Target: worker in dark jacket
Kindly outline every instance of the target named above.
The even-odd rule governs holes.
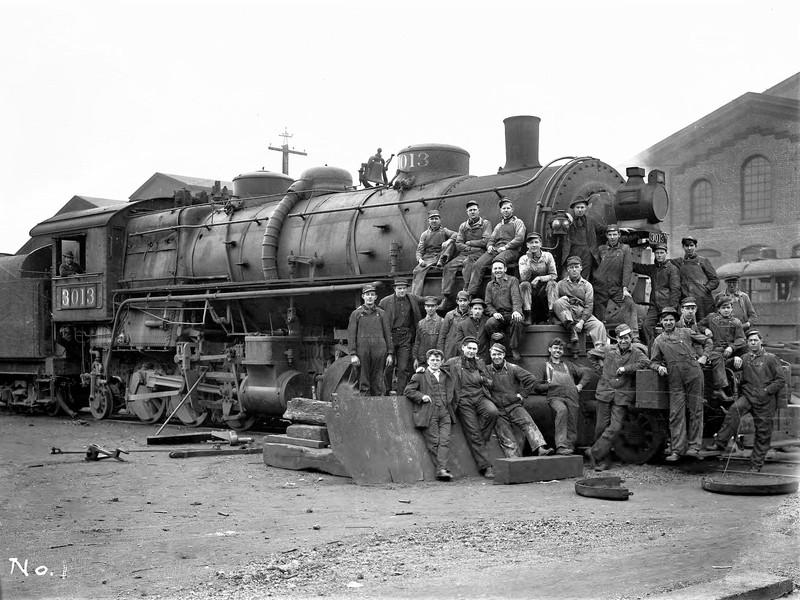
[[[522,302],[519,281],[516,277],[508,275],[505,261],[500,258],[495,258],[492,263],[492,280],[487,284],[485,294],[486,310],[489,317],[484,328],[489,337],[496,333],[503,332],[512,353],[512,359],[516,361],[520,359],[518,348],[523,328]]]
[[[627,324],[632,333],[634,342],[639,342],[639,330],[636,306],[628,289],[632,274],[632,255],[630,247],[620,241],[620,233],[618,225],[612,223],[606,227],[607,243],[599,248],[599,265],[595,271],[592,282],[594,290],[594,305],[593,314],[599,321],[604,322],[608,303],[611,301],[619,307],[621,319]]]
[[[723,295],[729,295],[733,300],[733,316],[737,318],[741,321],[745,333],[756,324],[758,316],[748,294],[738,289],[740,277],[738,274],[733,274],[722,277],[727,289],[714,295],[716,300]]]
[[[474,266],[477,260],[485,253],[492,230],[490,222],[481,216],[478,203],[470,199],[466,204],[466,210],[468,219],[459,226],[454,245],[443,251],[440,263],[443,269],[442,282],[442,293],[444,297],[438,310],[446,310],[452,306],[452,301],[451,297],[457,273],[461,268],[465,290],[469,283]]]
[[[692,296],[696,298],[698,304],[697,319],[701,320],[714,310],[714,301],[711,293],[719,286],[719,279],[714,268],[708,259],[697,254],[697,246],[698,242],[695,238],[688,236],[681,239],[685,257],[672,260],[678,268],[681,284],[681,298]]]
[[[435,296],[427,296],[424,301],[424,305],[426,316],[419,321],[417,325],[412,354],[414,359],[414,369],[422,365],[426,365],[426,357],[429,349],[439,348],[438,343],[443,320],[436,312],[439,301]]]
[[[730,439],[738,433],[741,416],[752,412],[755,429],[755,442],[751,457],[750,470],[761,471],[767,453],[770,448],[773,418],[777,409],[777,395],[786,384],[785,377],[777,357],[763,349],[763,341],[759,331],[752,329],[746,334],[749,351],[744,357],[734,357],[734,368],[743,370],[740,388],[741,394],[729,409],[720,431],[714,437],[714,443],[709,446],[708,450],[725,450]]]
[[[446,361],[444,368],[453,379],[456,398],[456,411],[466,439],[480,472],[488,479],[495,477],[487,444],[495,427],[499,413],[497,407],[490,401],[490,390],[493,384],[491,376],[484,361],[477,357],[478,343],[474,337],[466,337],[462,343],[462,354]]]
[[[708,362],[711,349],[711,341],[706,337],[686,328],[676,328],[676,322],[680,315],[674,307],[665,307],[661,312],[661,324],[664,332],[656,338],[652,346],[650,368],[668,380],[670,409],[669,418],[671,445],[671,451],[665,460],[672,462],[679,460],[682,455],[698,456],[701,449],[703,425],[703,378],[701,366]],[[704,352],[699,358],[694,349],[694,344],[703,344]]]
[[[421,295],[423,291],[424,280],[431,267],[441,268],[440,259],[449,246],[455,244],[456,232],[442,226],[440,212],[436,210],[429,210],[428,215],[428,228],[421,234],[416,252],[417,265],[413,268],[413,273],[411,293],[415,295]]]
[[[586,455],[595,470],[602,471],[609,468],[607,460],[611,450],[621,431],[627,415],[628,408],[633,406],[636,387],[635,381],[637,370],[646,368],[649,364],[649,360],[641,350],[632,344],[632,331],[628,325],[622,324],[616,327],[617,345],[606,346],[603,359],[603,371],[595,393],[596,403],[596,415],[595,442],[593,446],[586,450]]]
[[[458,355],[460,351],[460,341],[458,331],[458,326],[460,322],[470,317],[469,294],[465,291],[460,291],[457,295],[457,306],[444,316],[440,331],[438,342],[436,347],[443,350],[445,360]]]
[[[582,266],[581,277],[588,281],[592,280],[593,273],[600,260],[599,250],[597,240],[597,230],[601,227],[593,218],[587,215],[588,201],[581,196],[577,196],[570,204],[571,213],[566,213],[571,222],[568,229],[562,252],[562,264],[566,265],[567,259],[572,256],[580,257]]]
[[[351,313],[348,325],[348,350],[351,357],[351,364],[355,367],[360,367],[359,380],[359,390],[362,395],[381,396],[385,394],[383,370],[392,365],[393,355],[392,339],[384,311],[375,305],[377,294],[374,285],[365,285],[362,289],[363,304]]]
[[[632,272],[649,276],[651,283],[651,290],[648,310],[642,324],[642,330],[645,343],[649,346],[655,337],[655,328],[659,321],[660,310],[668,306],[677,306],[680,299],[681,288],[680,283],[680,275],[676,266],[671,262],[667,260],[667,247],[664,243],[653,246],[654,264],[644,264],[632,262]]]
[[[488,318],[485,314],[485,302],[479,298],[474,298],[470,303],[470,317],[459,322],[457,326],[457,339],[458,347],[461,348],[464,339],[468,337],[474,337],[478,343],[478,356],[482,358],[488,355],[488,342],[489,338],[486,332],[485,327]]]
[[[713,312],[698,322],[699,331],[712,340],[712,351],[710,355],[714,390],[713,397],[728,402],[733,399],[727,396],[724,391],[728,384],[726,373],[726,361],[730,360],[735,356],[740,356],[747,351],[747,343],[741,321],[732,316],[732,309],[733,299],[724,295],[717,298],[717,312]]]
[[[421,320],[420,297],[408,293],[408,282],[404,279],[399,278],[394,280],[394,293],[380,300],[379,307],[385,312],[391,333],[394,351],[394,363],[386,369],[385,375],[387,392],[391,390],[399,390],[400,394],[404,390],[411,373],[413,359],[412,352],[417,323]],[[396,387],[392,386],[396,369]]]
[[[83,274],[84,270],[79,263],[75,261],[75,257],[73,251],[69,250],[64,253],[64,259],[59,268],[59,276],[63,277],[75,275]]]
[[[531,416],[523,406],[523,396],[531,394],[537,381],[530,372],[505,360],[506,351],[504,345],[495,343],[490,349],[491,363],[489,368],[493,381],[491,392],[491,399],[500,412],[495,429],[500,445],[506,457],[522,456],[522,450],[517,442],[514,428],[521,430],[530,445],[534,455],[545,456],[553,454],[553,450],[547,446],[543,436]]]
[[[447,468],[449,453],[449,445],[452,423],[457,422],[453,407],[455,399],[455,389],[453,380],[448,373],[442,370],[443,356],[442,351],[434,348],[427,351],[425,358],[426,368],[423,372],[414,373],[404,391],[404,395],[416,404],[413,410],[413,419],[415,427],[422,429],[426,447],[435,466],[437,479],[444,481],[452,481],[452,475]]]
[[[540,363],[533,374],[537,381],[534,388],[537,393],[546,394],[547,400],[554,414],[556,453],[560,455],[570,455],[574,453],[578,434],[577,425],[580,412],[579,395],[590,379],[588,371],[579,369],[574,365],[562,360],[565,344],[561,338],[555,338],[548,347],[549,357],[546,362]]]

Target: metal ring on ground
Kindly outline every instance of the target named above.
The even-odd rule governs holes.
[[[752,475],[740,475],[722,474],[705,477],[700,481],[704,490],[715,493],[742,495],[772,495],[792,493],[797,492],[800,482],[777,475],[773,476],[756,474]]]

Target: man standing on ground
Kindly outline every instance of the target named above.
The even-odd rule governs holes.
[[[633,272],[649,276],[651,283],[651,290],[648,310],[644,319],[642,327],[645,343],[650,345],[655,337],[655,328],[659,321],[659,316],[662,309],[668,306],[677,306],[680,298],[680,276],[677,267],[671,262],[667,260],[667,246],[663,244],[658,244],[653,247],[654,260],[653,264],[632,263]]]
[[[777,408],[777,395],[786,383],[784,374],[777,357],[763,349],[763,341],[759,331],[752,329],[746,334],[749,351],[743,358],[734,357],[734,368],[742,369],[741,394],[729,409],[720,431],[714,437],[714,442],[707,449],[724,451],[731,437],[737,434],[741,417],[752,412],[755,429],[755,441],[751,456],[750,470],[761,471],[767,453],[770,448],[773,418]]]
[[[456,398],[456,411],[468,444],[475,460],[479,471],[485,478],[493,479],[494,473],[487,444],[495,427],[499,413],[497,408],[489,398],[492,379],[484,361],[477,357],[478,343],[474,337],[468,337],[463,340],[461,356],[450,358],[443,367],[453,379]]]
[[[714,268],[708,259],[697,254],[697,246],[698,242],[695,238],[687,236],[681,239],[685,257],[672,260],[679,270],[681,286],[681,298],[691,296],[695,298],[698,304],[697,319],[701,320],[714,310],[714,301],[711,293],[719,286],[719,279]]]
[[[394,364],[387,367],[385,375],[387,391],[398,390],[402,393],[409,379],[412,366],[412,350],[417,324],[421,319],[421,314],[418,296],[408,294],[408,281],[399,278],[394,281],[394,293],[380,300],[379,306],[386,314],[386,318],[391,332],[394,354]],[[397,387],[392,387],[395,368],[396,370]]]
[[[491,400],[500,411],[495,430],[499,443],[506,457],[522,456],[522,450],[517,443],[514,426],[522,431],[529,443],[534,455],[545,456],[553,454],[553,450],[547,446],[543,436],[530,415],[523,406],[523,396],[530,395],[537,381],[531,373],[520,367],[505,360],[505,347],[501,344],[493,344],[490,350],[492,364],[489,368],[493,381]]]
[[[533,375],[538,382],[534,388],[537,393],[546,394],[547,400],[554,415],[556,455],[571,455],[575,451],[578,433],[578,420],[580,412],[579,395],[590,379],[588,371],[578,369],[575,365],[562,360],[564,352],[564,341],[555,337],[548,347],[549,357],[546,362],[539,364]]]
[[[496,257],[492,263],[492,279],[487,285],[485,293],[486,309],[490,316],[485,325],[486,334],[490,337],[494,334],[503,331],[512,353],[512,359],[516,361],[520,359],[518,348],[522,331],[522,304],[519,283],[516,277],[507,275],[505,261]]]
[[[597,411],[596,415],[595,442],[593,446],[586,450],[586,455],[595,470],[601,471],[609,469],[608,456],[623,427],[628,409],[634,404],[636,371],[645,368],[649,365],[649,361],[642,351],[632,344],[632,331],[628,325],[622,324],[616,327],[617,345],[607,346],[603,360],[603,372],[595,393]]]
[[[423,292],[424,280],[431,267],[435,266],[441,268],[440,261],[446,249],[455,243],[456,232],[442,226],[439,210],[429,210],[428,215],[428,228],[421,234],[416,252],[417,264],[413,270],[411,294],[420,296]]]
[[[583,197],[579,196],[570,203],[572,213],[567,215],[571,220],[564,243],[562,254],[562,264],[566,264],[568,257],[575,256],[580,257],[582,264],[581,276],[589,282],[592,278],[595,267],[599,264],[600,258],[596,232],[598,225],[592,218],[587,215],[588,203]]]
[[[592,313],[594,306],[594,291],[590,283],[581,276],[582,263],[580,258],[574,256],[567,259],[567,276],[558,283],[557,291],[559,298],[554,302],[553,311],[555,315],[569,332],[571,336],[570,341],[575,346],[579,339],[578,334],[585,328],[596,346],[607,344],[608,338],[605,326]]]
[[[557,285],[558,281],[556,266],[553,255],[549,252],[542,250],[542,237],[536,232],[527,235],[526,242],[528,250],[519,260],[519,276],[524,318],[523,324],[542,323],[546,322],[557,298]]]
[[[456,237],[454,250],[459,254],[450,259],[451,250],[443,252],[443,263],[442,293],[444,297],[439,309],[444,310],[453,305],[451,297],[458,270],[462,269],[465,290],[467,289],[475,263],[485,253],[492,230],[490,222],[486,219],[481,217],[478,202],[471,200],[466,203],[466,210],[468,219],[459,226]]]
[[[661,324],[664,332],[656,338],[652,347],[650,368],[668,380],[670,405],[669,422],[672,453],[665,459],[670,462],[677,461],[683,455],[698,456],[702,442],[703,420],[703,377],[701,365],[706,364],[711,350],[711,341],[703,335],[698,334],[687,328],[677,328],[676,323],[680,313],[673,307],[665,307],[661,312]],[[694,343],[703,345],[704,353],[698,358],[694,348]],[[687,436],[687,414],[688,416],[688,439]]]
[[[726,290],[715,295],[715,300],[724,295],[730,296],[733,300],[733,310],[732,315],[741,321],[744,331],[747,332],[750,328],[756,324],[756,320],[758,316],[748,295],[744,292],[739,290],[739,285],[740,275],[733,274],[724,277],[723,280],[726,285]]]
[[[418,322],[412,354],[414,359],[414,369],[426,364],[426,359],[428,351],[432,349],[439,348],[438,342],[443,320],[436,312],[436,310],[439,300],[433,296],[427,296],[424,301],[424,308],[427,315]]]
[[[599,251],[600,261],[593,278],[594,298],[594,305],[593,314],[599,321],[604,322],[608,302],[612,300],[619,308],[622,319],[632,333],[634,342],[638,343],[639,331],[636,307],[631,294],[627,288],[632,276],[632,256],[630,247],[620,241],[620,234],[619,227],[615,224],[606,226],[606,234],[607,244],[602,246]]]
[[[348,349],[353,367],[360,367],[359,378],[359,393],[368,396],[381,396],[385,395],[384,369],[392,366],[393,352],[392,339],[384,311],[375,305],[377,294],[374,285],[365,285],[362,289],[363,304],[351,313],[348,325]]]
[[[457,356],[460,351],[460,341],[458,333],[458,326],[460,322],[470,317],[469,298],[469,294],[465,291],[460,291],[457,295],[457,307],[447,313],[443,319],[438,341],[436,347],[443,350],[445,360]]]

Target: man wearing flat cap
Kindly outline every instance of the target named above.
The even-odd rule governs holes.
[[[491,364],[489,368],[493,381],[491,392],[491,400],[498,409],[499,415],[495,428],[495,432],[505,456],[509,458],[522,456],[522,449],[516,438],[515,428],[520,430],[528,441],[534,455],[543,456],[553,454],[553,450],[547,446],[544,437],[532,418],[523,405],[523,398],[532,393],[537,381],[531,373],[519,366],[505,361],[506,352],[503,344],[495,343],[490,347]]]
[[[453,246],[443,253],[444,258],[443,263],[442,292],[444,297],[439,308],[444,310],[452,306],[452,293],[457,274],[461,269],[465,291],[468,286],[475,263],[485,253],[492,230],[489,220],[481,217],[478,202],[469,199],[466,203],[467,220],[460,224],[456,237],[454,249],[455,255],[451,259],[449,255],[453,253]]]
[[[588,203],[581,195],[571,201],[570,206],[571,211],[567,215],[571,222],[566,235],[562,252],[562,264],[566,264],[567,259],[572,256],[580,257],[582,266],[581,276],[588,281],[592,280],[593,273],[600,260],[597,238],[597,233],[601,225],[591,217],[587,215]]]
[[[722,277],[726,287],[725,291],[719,292],[715,295],[715,302],[723,295],[727,295],[733,299],[733,316],[739,319],[742,323],[743,328],[746,333],[755,324],[758,316],[748,295],[744,292],[739,290],[739,284],[740,276],[736,274],[733,274]]]
[[[386,318],[391,332],[394,364],[388,367],[385,374],[387,391],[397,390],[401,393],[405,388],[411,373],[413,359],[412,352],[417,323],[421,320],[421,313],[420,308],[421,300],[418,296],[408,293],[408,283],[406,279],[399,278],[394,280],[394,293],[380,300],[379,306],[386,314]],[[396,370],[396,387],[392,387]]]
[[[514,205],[508,197],[500,198],[499,205],[502,220],[495,227],[488,241],[486,251],[476,262],[473,268],[467,290],[473,297],[478,295],[484,271],[493,260],[500,258],[507,264],[516,261],[524,242],[526,234],[526,227],[523,221],[514,215]]]
[[[554,303],[553,312],[562,324],[570,333],[571,337],[570,341],[575,346],[579,340],[578,334],[585,329],[592,339],[595,346],[607,344],[608,336],[604,325],[592,313],[594,305],[594,292],[591,284],[581,276],[582,265],[580,257],[572,256],[567,261],[567,276],[558,283],[557,292],[559,297]]]
[[[677,266],[679,272],[681,284],[681,298],[692,296],[697,300],[698,306],[697,317],[701,321],[705,316],[714,311],[714,300],[711,293],[719,286],[719,279],[713,266],[708,259],[697,254],[698,240],[692,237],[688,236],[681,239],[684,252],[684,258],[673,259],[673,263]]]
[[[418,296],[422,294],[425,277],[430,268],[435,266],[441,268],[442,264],[440,261],[445,250],[450,246],[454,245],[457,233],[441,225],[441,218],[439,210],[429,210],[428,215],[428,228],[421,233],[416,252],[417,264],[413,270],[411,293]]]
[[[585,452],[593,468],[600,471],[608,469],[608,457],[613,446],[622,430],[628,410],[634,404],[636,371],[649,367],[649,360],[641,350],[632,344],[632,331],[627,324],[619,324],[616,329],[617,345],[606,346],[603,362],[603,371],[595,393],[596,411],[595,444]]]
[[[676,328],[686,328],[691,329],[694,333],[701,334],[705,336],[704,329],[700,327],[697,321],[696,316],[697,305],[696,300],[692,297],[686,297],[680,303],[681,316],[676,323]],[[693,343],[695,353],[700,357],[703,353],[703,344]]]
[[[732,315],[733,306],[733,300],[730,296],[722,295],[717,298],[717,311],[710,314],[698,322],[699,330],[711,339],[713,347],[710,357],[710,362],[713,376],[714,398],[727,402],[734,400],[726,394],[724,390],[728,385],[725,367],[727,362],[732,362],[734,356],[741,356],[747,351],[747,343],[741,321]]]
[[[443,320],[436,312],[439,301],[435,296],[426,296],[424,302],[424,308],[427,315],[419,321],[417,325],[415,339],[412,354],[414,361],[413,365],[415,370],[420,366],[426,365],[426,360],[427,352],[432,349],[438,348],[438,342]]]
[[[619,308],[622,321],[631,329],[635,343],[639,338],[639,330],[636,306],[628,289],[632,274],[632,255],[630,247],[620,241],[620,232],[617,224],[609,224],[606,228],[606,244],[599,248],[599,265],[596,270],[592,282],[594,293],[594,305],[593,314],[599,321],[604,322],[608,303],[612,302]]]
[[[680,298],[680,276],[677,268],[672,262],[667,260],[667,247],[664,243],[653,246],[654,264],[632,263],[633,272],[648,276],[651,282],[651,290],[648,310],[642,324],[642,330],[645,343],[650,345],[655,337],[655,328],[658,324],[660,311],[667,306],[677,306]]]
[[[557,284],[558,280],[556,264],[553,255],[549,252],[542,250],[542,239],[540,234],[533,232],[527,235],[526,239],[527,251],[519,260],[519,270],[520,290],[523,306],[524,324],[543,323],[547,321],[550,312],[557,297]]]
[[[74,252],[68,249],[64,254],[63,258],[65,258],[59,267],[59,276],[63,277],[82,274],[84,273],[84,269],[75,260]]]
[[[495,258],[492,263],[492,280],[487,284],[485,294],[486,310],[490,318],[486,322],[485,328],[487,335],[491,336],[496,333],[503,332],[511,351],[513,360],[518,361],[520,356],[517,350],[523,330],[523,324],[522,305],[519,282],[516,277],[507,275],[505,261],[499,258]]]
[[[376,288],[369,284],[362,287],[363,304],[351,313],[348,325],[348,349],[353,367],[359,367],[359,393],[368,396],[383,396],[385,392],[384,369],[392,364],[392,340],[385,312],[375,305],[377,297]]]
[[[460,351],[460,339],[458,331],[458,325],[463,321],[470,317],[470,313],[469,294],[465,291],[459,291],[456,298],[457,306],[446,314],[443,319],[438,341],[436,347],[443,350],[445,360],[457,356]]]
[[[461,347],[465,338],[472,337],[477,340],[478,346],[478,356],[482,358],[488,355],[488,337],[485,327],[488,318],[485,313],[486,305],[482,299],[478,298],[473,298],[470,303],[470,317],[460,321],[457,326],[457,338],[458,346]]]
[[[701,366],[707,363],[711,349],[711,340],[686,328],[677,328],[676,324],[680,314],[675,307],[665,307],[660,314],[663,331],[654,341],[652,346],[650,368],[661,376],[667,378],[669,390],[669,423],[671,443],[671,452],[666,460],[673,463],[685,455],[697,457],[701,449],[703,426],[703,377]],[[699,358],[695,350],[695,343],[703,346],[703,353]]]

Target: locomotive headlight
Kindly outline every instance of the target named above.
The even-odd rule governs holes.
[[[550,227],[553,235],[562,236],[567,234],[570,225],[570,221],[565,211],[560,209],[550,223]]]

